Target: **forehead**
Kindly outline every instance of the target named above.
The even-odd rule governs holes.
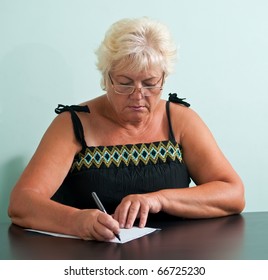
[[[117,77],[121,77],[120,76],[129,78],[133,80],[141,80],[153,78],[159,78],[163,74],[163,70],[159,67],[159,68],[154,67],[147,70],[139,71],[131,70],[127,70],[113,71],[113,75]]]

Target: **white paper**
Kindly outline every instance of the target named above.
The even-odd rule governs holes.
[[[121,243],[122,244],[138,238],[142,237],[151,233],[157,230],[161,230],[158,228],[151,228],[147,227],[141,228],[137,227],[133,227],[129,229],[121,229],[120,232],[120,237],[121,241],[116,238],[106,242],[119,243]],[[36,230],[34,229],[25,229],[25,230],[38,233],[44,234],[57,237],[67,238],[80,239],[79,237],[71,235],[61,234],[52,232]]]
[[[62,234],[51,232],[38,230],[32,229],[26,229],[24,230],[29,231],[43,234],[52,236],[56,237],[69,238],[78,239],[82,239],[76,236],[63,234]]]
[[[119,243],[125,243],[130,241],[141,237],[149,234],[157,230],[161,230],[156,228],[143,227],[145,228],[133,227],[129,229],[121,229],[120,232],[120,237],[121,241],[116,238],[108,242]]]

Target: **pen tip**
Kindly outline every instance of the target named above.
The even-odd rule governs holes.
[[[119,235],[120,234],[115,234],[116,238],[120,241],[121,241],[121,239]]]

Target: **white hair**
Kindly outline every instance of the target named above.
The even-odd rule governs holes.
[[[162,68],[166,77],[173,69],[177,51],[175,45],[172,40],[169,30],[164,24],[146,17],[131,19],[123,19],[114,23],[106,33],[104,39],[96,52],[98,60],[97,63],[97,67],[103,75],[102,85],[104,85],[104,81],[110,71],[130,70],[139,72],[140,71],[145,70],[152,66],[157,66]]]

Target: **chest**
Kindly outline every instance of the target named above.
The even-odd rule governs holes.
[[[138,127],[138,128],[134,126],[124,127],[110,121],[98,119],[94,120],[88,124],[88,128],[85,132],[85,139],[89,147],[90,146],[103,146],[120,145],[142,143],[146,143],[160,141],[168,140],[169,136],[169,131],[168,122],[165,116],[152,121],[151,123],[145,126]]]

